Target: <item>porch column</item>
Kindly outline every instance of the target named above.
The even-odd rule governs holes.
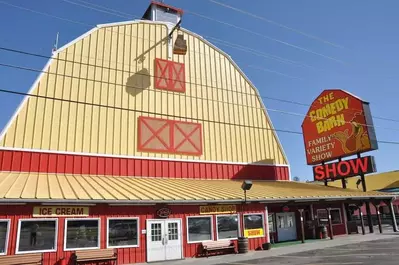
[[[393,201],[391,200],[387,201],[386,202],[386,203],[389,208],[393,229],[394,232],[398,232],[397,220],[396,219],[394,208]]]
[[[377,220],[380,233],[383,233],[382,229],[381,218],[379,209],[380,209],[379,203],[373,203],[374,206],[376,210]]]
[[[358,207],[359,215],[361,223],[362,233],[364,236],[365,234],[365,229],[363,217],[362,208],[361,210],[362,204],[359,204]]]
[[[268,206],[265,206],[265,210],[266,222],[266,226],[267,238],[266,242],[269,243],[271,243],[270,238],[270,232],[269,221],[269,217]]]
[[[345,233],[348,234],[349,234],[348,229],[348,221],[346,208],[347,208],[345,204],[346,203],[342,203],[342,207],[341,205],[343,214],[345,229]]]
[[[301,209],[298,209],[298,210],[300,214],[301,230],[301,239],[302,243],[305,243],[305,235],[304,222],[303,211],[305,210]]]
[[[333,236],[333,229],[331,217],[331,209],[329,206],[327,209],[328,218],[330,233],[330,238],[332,241],[334,237]]]
[[[310,207],[310,213],[312,224],[312,238],[315,239],[316,239],[316,228],[314,214],[313,204],[310,204],[309,209]]]

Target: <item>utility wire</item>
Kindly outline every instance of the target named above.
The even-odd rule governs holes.
[[[347,63],[339,59],[334,58],[330,56],[319,53],[313,51],[293,44],[280,40],[276,39],[260,33],[241,27],[233,24],[216,19],[191,11],[186,10],[187,13],[215,22],[249,33],[275,42],[303,51],[309,53],[337,62],[338,63],[345,64]]]
[[[42,12],[23,7],[14,5],[4,1],[0,1],[1,4],[3,4],[16,8],[47,16],[65,21],[69,22],[86,26],[95,27],[97,27],[97,25],[93,25],[68,19],[67,19],[49,14]],[[292,101],[288,102],[288,101],[270,97],[262,97],[262,98],[279,101],[283,101],[289,103],[291,103],[296,105],[311,106],[309,105]],[[372,118],[384,120],[386,121],[399,122],[399,120],[388,118],[372,116],[374,117]],[[111,11],[116,12],[123,13],[114,9],[107,8],[108,10],[113,10]],[[130,35],[129,35],[122,33],[116,32],[116,33],[124,35],[134,37]],[[136,37],[136,38],[145,39],[138,36],[133,36]],[[77,0],[81,2],[87,3],[89,3],[85,1]],[[94,5],[100,7],[105,8],[107,7],[105,7],[98,5]],[[248,66],[253,68],[255,68],[252,66]],[[113,32],[112,29],[111,32]]]
[[[68,19],[56,16],[46,13],[27,8],[11,4],[0,0],[0,3],[19,9],[32,12],[38,14],[46,16],[64,21],[92,28],[98,28],[98,25],[95,25],[73,20]],[[237,46],[236,44],[230,43],[231,47],[238,49],[242,51],[247,52],[270,59],[278,61],[284,63],[293,64],[291,65],[297,64],[300,66],[306,66],[306,65],[298,62],[290,61],[289,59],[285,59],[278,56],[272,55],[268,56],[260,51],[253,50],[244,50],[237,47],[233,47],[233,45]],[[112,31],[114,30],[105,28],[105,30],[110,31],[113,33],[120,34],[126,36],[135,37],[139,39],[151,41],[150,39],[137,36],[133,36],[128,34]],[[229,42],[225,41],[221,45],[229,45]],[[192,51],[195,53],[201,54],[203,53],[196,51]],[[117,12],[121,12],[113,9],[108,9]],[[316,69],[315,67],[307,66],[309,68]],[[214,38],[215,42],[218,41]],[[221,40],[218,40],[220,44]],[[80,2],[85,2],[84,0]],[[106,13],[113,14],[108,12]],[[95,5],[98,6],[100,5]],[[87,57],[90,58],[92,57]]]
[[[183,83],[198,86],[203,86],[211,88],[219,89],[231,93],[236,93],[249,96],[254,96],[261,99],[268,99],[276,101],[298,105],[308,107],[312,105],[299,102],[288,100],[254,94],[238,91],[233,91],[229,89],[218,87],[212,85],[208,85],[200,84],[193,82],[185,81]],[[110,67],[99,66],[99,65],[80,62],[48,56],[40,54],[14,49],[3,47],[0,46],[0,50],[32,56],[66,62],[99,68],[103,69],[112,70],[116,70]],[[71,78],[82,79],[89,81],[97,82],[106,83],[105,81],[92,80],[85,78],[70,76],[42,71],[42,70],[24,67],[1,63],[0,66],[24,70],[57,75]],[[224,103],[257,109],[264,109],[262,108],[249,106],[245,105],[222,101],[215,100],[207,98],[202,98],[190,96],[185,96],[190,97],[197,99],[201,99],[211,101],[215,101],[220,103]],[[134,74],[144,76],[155,77],[155,75],[133,72],[128,71],[120,69],[116,69],[119,71],[130,74]],[[388,121],[399,122],[399,120],[388,118],[372,116],[374,118]],[[143,89],[139,87],[136,87],[124,84],[118,84],[107,82],[108,84],[124,86],[132,88]],[[377,126],[373,127],[378,128],[389,130],[399,130],[399,129],[386,128]],[[183,82],[181,80],[170,78],[164,78],[167,80],[172,81],[176,81]],[[283,113],[285,111],[279,110],[274,110],[267,107],[267,110],[279,112]],[[160,90],[161,93],[173,94],[171,91]],[[358,110],[349,109],[343,112],[354,113],[350,110],[356,111]],[[305,114],[296,113],[299,115],[306,116]],[[99,60],[96,58],[89,57],[96,60]],[[267,71],[269,69],[259,69]],[[202,88],[200,87],[196,89],[202,90]],[[239,85],[234,87],[239,88]],[[258,69],[260,68],[252,67]]]
[[[218,5],[235,11],[266,22],[285,29],[292,31],[296,33],[304,36],[318,41],[335,47],[338,48],[344,48],[343,46],[336,44],[321,38],[304,32],[293,28],[274,21],[258,15],[252,13],[239,8],[237,8],[221,2],[213,0],[208,0],[211,2]]]
[[[306,52],[316,55],[344,64],[345,62],[335,58],[319,53],[313,51],[287,42],[273,38],[269,36],[252,31],[232,24],[215,19],[190,11],[186,11],[186,12],[191,14],[197,16],[210,20],[238,29],[260,36],[269,40],[274,41],[287,46]],[[91,9],[94,9],[89,7],[82,4],[78,4],[75,2],[68,0],[63,0],[61,1],[67,2],[84,7]],[[101,6],[103,9],[112,10],[113,12],[117,12],[120,13],[118,10],[112,9],[102,6]],[[102,11],[107,13],[112,14],[112,13],[106,11]],[[115,13],[114,13],[115,15],[120,16],[122,16],[116,13]],[[100,7],[100,5],[97,5],[97,7]],[[82,1],[80,2],[84,2],[86,1]]]
[[[13,94],[45,99],[50,100],[65,102],[86,105],[96,107],[100,107],[127,111],[144,114],[151,115],[156,115],[182,119],[188,119],[196,121],[215,123],[225,125],[243,127],[270,131],[286,133],[300,135],[304,134],[302,132],[282,129],[268,128],[248,125],[231,123],[219,121],[214,121],[210,120],[191,117],[185,117],[181,116],[155,112],[150,111],[138,110],[126,108],[107,105],[94,103],[84,102],[76,100],[72,100],[59,98],[40,95],[31,94],[31,93],[20,92],[13,90],[4,89],[0,88],[0,92],[5,93]],[[391,141],[379,140],[378,143],[386,144],[399,145],[399,142]]]
[[[0,66],[2,66],[16,69],[23,70],[38,72],[43,73],[59,76],[61,76],[73,79],[73,78],[81,80],[89,81],[93,82],[104,83],[112,85],[119,86],[123,87],[124,86],[141,90],[145,90],[144,88],[136,86],[121,84],[111,82],[101,81],[98,80],[72,76],[63,74],[53,73],[46,71],[30,68],[25,67],[6,64],[0,62]],[[304,114],[293,112],[286,111],[277,109],[266,108],[265,107],[266,111],[274,112],[287,115],[305,117],[311,117],[311,116]],[[212,99],[201,98],[192,96],[187,96],[185,97],[210,101],[215,101],[219,103],[238,105],[230,102],[214,100]],[[399,131],[399,129],[393,128],[389,128],[378,126],[374,126],[365,124],[361,124],[367,127],[376,128],[393,131]],[[259,108],[241,104],[240,106],[248,108],[265,110],[263,108]],[[323,118],[319,117],[316,119],[327,121],[329,118]],[[346,121],[344,123],[350,124],[350,122]]]

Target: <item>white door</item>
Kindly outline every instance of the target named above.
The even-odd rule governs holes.
[[[165,220],[147,220],[147,261],[149,262],[182,259],[182,251],[181,228],[181,220],[175,219],[169,219]]]
[[[291,212],[286,212],[288,213],[277,213],[276,216],[277,227],[278,241],[280,242],[285,241],[296,240],[297,238],[297,233],[295,221],[295,213]]]

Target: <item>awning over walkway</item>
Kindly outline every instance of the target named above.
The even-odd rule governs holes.
[[[103,203],[195,203],[240,202],[245,198],[241,188],[241,181],[227,180],[206,180],[151,178],[80,175],[50,174],[9,172],[0,172],[0,202],[80,202]],[[283,181],[254,181],[251,190],[247,192],[247,201],[267,202],[289,200],[300,201],[304,200],[323,199],[329,200],[350,198],[355,199],[367,199],[371,198],[390,199],[395,195],[378,192],[363,192],[355,190],[345,190],[338,188],[321,186],[312,184]]]

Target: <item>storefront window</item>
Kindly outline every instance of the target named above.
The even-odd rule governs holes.
[[[341,213],[340,209],[331,209],[330,212],[331,216],[332,224],[342,224]],[[318,218],[320,223],[323,224],[328,224],[328,215],[327,210],[323,209],[318,209],[317,212]]]
[[[6,254],[7,249],[7,245],[9,226],[9,220],[0,220],[0,254]]]
[[[216,217],[217,219],[217,236],[218,240],[223,239],[237,239],[239,234],[239,228],[238,215],[221,215]]]
[[[265,235],[264,230],[264,223],[263,214],[259,213],[260,214],[245,214],[244,217],[244,235],[247,237],[262,237]]]
[[[188,237],[188,241],[189,243],[205,241],[212,240],[212,219],[209,215],[209,217],[188,217],[187,221]]]
[[[99,248],[99,219],[66,219],[66,237],[65,248],[69,250],[74,249],[95,248]]]
[[[17,249],[17,253],[26,252],[37,252],[56,251],[57,226],[57,220],[53,219],[54,220],[44,219],[39,220],[33,219],[27,220],[20,220],[19,224],[18,235]]]
[[[108,219],[108,247],[131,247],[138,246],[138,218],[128,218],[126,219]]]

